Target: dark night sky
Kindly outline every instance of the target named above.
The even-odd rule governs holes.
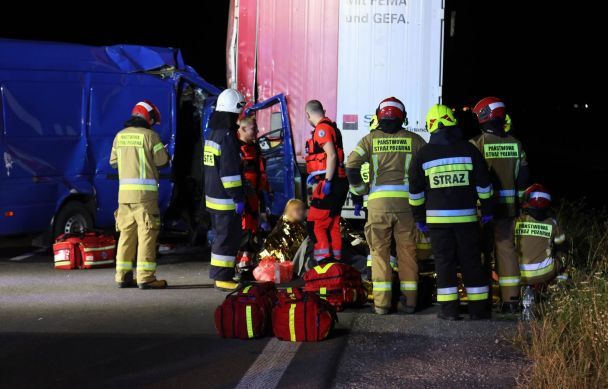
[[[585,6],[583,1],[576,8],[557,6],[557,2],[533,2],[498,0],[447,0],[443,100],[452,107],[472,105],[481,98],[491,94],[504,99],[514,120],[514,134],[523,141],[528,153],[534,179],[546,184],[558,195],[574,198],[587,195],[595,206],[604,205],[604,198],[594,186],[601,182],[608,182],[608,164],[605,158],[608,132],[598,120],[600,116],[600,101],[594,94],[599,88],[602,71],[598,52],[603,51],[603,34],[598,31],[602,22],[598,10]],[[25,13],[22,21],[9,25],[0,23],[0,37],[11,38],[66,41],[97,45],[121,43],[146,44],[182,48],[186,62],[194,66],[205,79],[219,86],[225,86],[225,42],[229,0],[214,0],[197,3],[196,10],[169,8],[161,10],[131,12],[126,9],[107,7],[83,18],[49,16],[42,10],[34,15]],[[450,36],[450,14],[455,11],[455,34]],[[467,133],[474,134],[476,128],[467,128]]]

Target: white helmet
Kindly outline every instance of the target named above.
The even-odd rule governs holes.
[[[242,110],[245,105],[245,99],[241,93],[234,89],[226,89],[222,91],[218,97],[215,110],[219,112],[230,112],[240,114]]]

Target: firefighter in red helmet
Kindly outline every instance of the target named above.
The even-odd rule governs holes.
[[[518,201],[520,192],[526,186],[529,175],[528,166],[525,153],[520,141],[505,131],[506,108],[504,103],[496,97],[488,97],[479,101],[473,109],[478,119],[482,133],[470,141],[479,149],[486,161],[491,175],[495,199],[494,219],[491,225],[494,250],[504,312],[516,312],[519,306],[520,292],[520,274],[514,242],[514,219],[518,214]]]
[[[371,253],[374,305],[376,314],[388,314],[391,307],[392,287],[391,244],[395,239],[401,292],[399,308],[403,313],[411,313],[415,311],[417,296],[418,267],[416,259],[415,224],[410,205],[408,204],[409,190],[408,168],[413,157],[426,142],[418,135],[401,127],[407,121],[404,103],[393,97],[382,100],[376,111],[378,126],[361,140],[349,156],[346,166],[350,184],[350,191],[356,195],[364,195],[369,192],[367,204],[368,212],[368,220],[366,224],[366,237]],[[369,163],[369,184],[364,182],[361,177],[361,168],[365,163]]]
[[[566,239],[557,222],[550,214],[551,196],[547,190],[540,184],[534,184],[525,190],[522,201],[522,215],[515,220],[515,239],[522,285],[536,285],[545,283],[553,279],[563,267],[562,257],[564,257]]]
[[[158,191],[159,169],[169,163],[169,156],[158,134],[152,129],[153,125],[160,123],[161,117],[158,109],[151,101],[145,100],[136,104],[131,113],[131,117],[125,124],[125,128],[116,135],[111,150],[110,164],[118,170],[119,181],[118,208],[115,214],[116,220],[116,228],[120,233],[116,257],[116,282],[120,288],[138,286],[142,289],[151,289],[166,288],[167,281],[156,279],[156,242],[161,224],[158,203]]]
[[[307,184],[312,186],[312,196],[309,209],[307,226],[314,245],[314,258],[317,262],[322,263],[330,261],[341,260],[342,254],[342,239],[340,231],[340,214],[348,192],[348,183],[344,167],[344,155],[341,132],[333,121],[326,117],[322,104],[317,100],[312,100],[306,103],[305,109],[308,121],[314,128],[311,138],[307,141],[306,148],[308,154],[306,158],[306,166],[308,175]]]

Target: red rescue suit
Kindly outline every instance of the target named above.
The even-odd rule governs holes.
[[[340,229],[340,214],[348,192],[348,183],[344,166],[344,154],[341,134],[335,123],[328,118],[323,118],[316,126],[312,133],[312,138],[307,141],[306,148],[308,155],[306,159],[307,173],[315,177],[307,223],[309,234],[314,242],[314,258],[318,261],[333,258],[337,260],[341,260],[342,240]],[[337,157],[336,171],[332,176],[331,191],[327,196],[323,192],[323,188],[326,184],[325,174],[327,166],[327,156],[322,147],[328,142],[333,142]]]
[[[265,170],[265,161],[261,154],[261,151],[257,143],[251,144],[241,143],[241,152],[243,172],[243,176],[245,180],[245,210],[242,216],[242,229],[251,231],[252,235],[256,233],[259,227],[260,206],[267,206],[261,202],[262,192],[268,192],[268,182]]]

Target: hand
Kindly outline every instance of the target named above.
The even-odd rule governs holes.
[[[240,201],[235,203],[236,207],[235,211],[237,215],[242,215],[245,209],[245,203],[244,201]]]
[[[271,228],[269,223],[266,221],[264,221],[260,223],[260,227],[263,231],[268,232],[270,232]]]
[[[357,216],[361,216],[361,211],[363,208],[363,204],[359,203],[356,203],[354,207],[354,215]]]
[[[493,215],[483,215],[481,219],[481,224],[484,225],[485,225],[493,220]]]
[[[423,222],[416,222],[415,224],[417,229],[421,232],[426,234],[427,232],[428,234],[429,230],[427,224]]]
[[[328,195],[331,193],[331,182],[325,179],[323,189],[323,194],[327,196]]]

